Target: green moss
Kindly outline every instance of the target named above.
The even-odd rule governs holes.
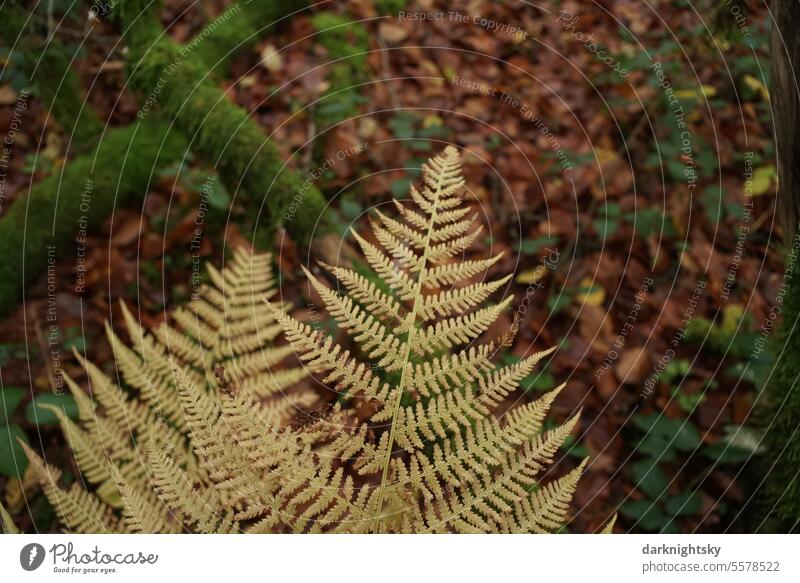
[[[282,223],[297,241],[303,244],[309,243],[312,236],[330,230],[323,217],[326,201],[313,185],[304,185],[304,180],[287,168],[275,144],[270,141],[245,110],[232,104],[221,90],[208,80],[207,71],[200,62],[186,58],[186,50],[163,35],[163,28],[153,14],[138,6],[143,0],[135,0],[125,4],[121,15],[129,46],[129,78],[131,85],[143,98],[143,107],[138,115],[145,118],[156,108],[165,112],[173,121],[176,127],[190,139],[190,146],[194,153],[215,166],[229,191],[237,197],[243,197],[252,213],[258,243],[269,242],[271,230]]]
[[[744,309],[743,305],[729,304],[723,308],[721,317],[717,323],[703,317],[693,318],[688,324],[686,330],[686,341],[698,345],[720,355],[727,356],[742,360],[749,358],[753,350],[754,333],[750,332],[752,325],[752,318]]]
[[[320,12],[313,15],[311,19],[313,25],[318,34],[314,37],[316,41],[323,45],[328,52],[331,59],[350,59],[353,67],[363,67],[367,64],[365,51],[369,48],[369,34],[363,25],[342,14],[331,12]]]
[[[195,59],[209,70],[213,69],[218,74],[224,73],[233,57],[242,49],[252,46],[275,25],[280,24],[283,18],[307,7],[308,2],[304,0],[243,0],[230,6],[191,40],[184,45],[186,49],[191,50],[191,58]]]
[[[327,77],[330,87],[317,103],[315,113],[317,124],[323,130],[353,116],[358,114],[358,106],[365,101],[361,95],[359,85],[368,81],[367,68],[367,59],[369,48],[369,34],[364,25],[338,13],[328,12],[319,12],[312,17],[312,23],[317,33],[314,40],[324,46],[331,62]]]
[[[29,19],[24,9],[17,6],[8,6],[3,9],[3,17],[0,21],[0,38],[22,56],[21,63],[27,77],[35,86],[37,96],[44,101],[51,115],[60,125],[73,146],[79,149],[87,149],[96,143],[102,131],[103,126],[96,114],[88,105],[78,79],[70,65],[73,55],[69,54],[68,49],[55,41],[47,43],[43,42],[43,32],[35,29],[35,20]]]
[[[407,0],[376,0],[375,5],[381,15],[395,15],[406,8],[408,4]]]
[[[793,251],[787,255],[786,266],[785,292],[780,303],[783,322],[772,342],[772,349],[776,357],[776,363],[771,376],[760,398],[756,412],[756,423],[763,432],[766,454],[762,461],[762,470],[765,480],[759,497],[761,502],[758,524],[763,524],[763,519],[770,519],[775,525],[768,528],[782,532],[797,531],[800,523],[800,437],[800,345],[800,267],[797,252]]]
[[[151,180],[159,168],[182,159],[186,150],[185,140],[170,128],[170,124],[154,117],[125,128],[110,130],[93,152],[79,157],[66,165],[63,170],[34,185],[26,196],[16,199],[0,223],[0,292],[0,317],[8,313],[23,294],[25,287],[46,270],[49,261],[74,263],[76,258],[74,245],[81,230],[97,230],[116,207],[128,205],[142,197],[148,192]]]
[[[103,124],[88,104],[78,79],[70,67],[66,52],[60,46],[52,44],[43,52],[32,76],[36,85],[37,95],[45,101],[48,106],[49,112],[61,126],[73,147],[84,149],[96,144],[103,130]]]

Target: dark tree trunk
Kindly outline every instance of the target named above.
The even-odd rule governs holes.
[[[772,97],[779,178],[778,211],[784,231],[784,238],[787,243],[793,239],[800,217],[800,138],[797,133],[800,128],[800,0],[777,0],[773,5],[774,22],[771,47],[773,67]]]
[[[774,17],[772,43],[772,58],[773,68],[771,92],[779,173],[779,191],[776,211],[784,229],[784,240],[788,247],[785,260],[786,274],[776,305],[782,316],[783,322],[771,342],[775,363],[763,393],[758,396],[756,421],[764,435],[761,473],[763,480],[756,497],[760,502],[758,515],[753,517],[757,528],[763,531],[796,532],[800,524],[800,250],[796,233],[800,216],[800,92],[800,0],[776,0],[772,5]]]

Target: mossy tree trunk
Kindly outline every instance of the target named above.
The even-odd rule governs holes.
[[[121,23],[129,48],[129,78],[131,85],[144,101],[139,116],[146,117],[155,109],[163,111],[188,138],[192,151],[207,162],[215,165],[227,187],[241,197],[254,215],[256,242],[263,244],[270,242],[272,229],[282,223],[288,232],[301,244],[308,244],[312,237],[327,233],[329,229],[324,213],[327,201],[316,187],[287,168],[276,145],[264,135],[263,129],[251,119],[247,111],[231,103],[210,78],[207,69],[200,62],[190,59],[190,51],[167,38],[149,0],[124,0],[119,7]]]
[[[67,49],[54,39],[44,40],[44,32],[37,29],[34,22],[23,8],[15,5],[3,6],[3,13],[0,19],[0,38],[17,53],[23,57],[22,62],[26,76],[35,86],[37,95],[46,105],[50,114],[61,127],[70,142],[71,149],[80,150],[87,150],[96,144],[103,130],[103,125],[97,115],[88,104],[78,78],[72,68]]]
[[[150,119],[108,132],[93,152],[74,159],[60,172],[52,175],[33,186],[26,195],[15,200],[0,224],[0,302],[0,316],[6,315],[24,293],[25,287],[44,271],[47,264],[72,253],[71,262],[75,263],[75,248],[81,233],[98,229],[117,207],[127,206],[141,200],[158,170],[183,158],[187,148],[183,136],[171,130],[170,124],[154,116]]]
[[[116,205],[124,205],[135,199],[149,183],[150,176],[158,163],[178,161],[186,148],[179,136],[165,141],[167,124],[159,121],[109,131],[102,140],[103,124],[88,104],[78,78],[73,70],[65,48],[52,38],[47,43],[24,8],[14,5],[4,7],[0,27],[0,38],[22,57],[24,71],[51,115],[69,139],[72,151],[87,151],[46,179],[31,187],[25,195],[15,199],[0,223],[0,318],[8,314],[29,285],[46,269],[49,254],[60,254],[73,249],[79,233],[100,226]]]
[[[87,104],[79,83],[62,48],[51,43],[44,48],[32,33],[28,16],[22,8],[10,7],[0,22],[0,35],[17,50],[26,50],[28,71],[39,88],[38,94],[65,132],[85,149],[96,143],[93,151],[67,163],[60,172],[31,187],[25,196],[19,197],[0,221],[0,252],[7,260],[0,263],[0,317],[7,315],[30,283],[45,270],[52,248],[58,253],[73,249],[79,233],[99,228],[114,208],[133,204],[147,193],[151,179],[163,168],[184,158],[189,135],[198,154],[218,166],[229,187],[237,187],[237,177],[248,175],[246,158],[257,165],[267,163],[267,172],[259,166],[249,173],[249,192],[269,192],[271,181],[281,164],[273,146],[264,147],[265,138],[242,110],[227,103],[221,92],[201,91],[198,98],[224,101],[222,110],[234,116],[211,116],[212,125],[205,128],[203,111],[194,110],[199,126],[188,122],[192,114],[187,111],[180,116],[181,124],[167,123],[159,111],[150,111],[130,127],[108,130],[100,139],[102,124]],[[305,2],[254,0],[229,9],[198,34],[191,51],[165,40],[170,56],[184,54],[186,68],[193,73],[174,80],[195,84],[199,79],[204,90],[213,87],[206,79],[209,68],[225,66],[235,51],[252,44],[269,23],[305,6]],[[239,134],[238,149],[210,146],[215,135],[222,144],[231,133]],[[309,215],[296,211],[298,229],[294,231],[305,242],[310,230],[305,220]],[[273,212],[261,221],[262,227],[270,220],[282,221],[283,216]],[[285,188],[290,173],[286,172],[273,188]],[[147,91],[148,76],[143,76],[137,87]],[[265,179],[263,191],[258,190],[257,179]],[[160,29],[160,24],[150,22],[151,32]],[[278,207],[273,199],[268,207],[274,211]],[[155,71],[144,66],[142,72]],[[227,161],[226,156],[241,156]]]

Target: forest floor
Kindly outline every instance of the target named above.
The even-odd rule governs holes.
[[[314,179],[329,198],[342,235],[371,208],[404,196],[424,160],[450,142],[462,148],[468,194],[481,205],[486,233],[474,254],[506,253],[491,273],[517,275],[506,292],[515,294],[515,308],[497,327],[498,337],[518,317],[520,326],[508,360],[560,343],[560,349],[545,369],[527,379],[517,398],[528,399],[566,381],[554,410],[559,420],[582,408],[581,429],[555,470],[562,471],[589,454],[591,462],[576,495],[572,532],[595,530],[619,507],[621,529],[642,532],[748,531],[745,521],[755,481],[748,467],[757,453],[748,420],[770,363],[764,347],[782,280],[781,250],[773,212],[775,172],[768,93],[767,33],[762,12],[748,12],[745,20],[690,11],[686,2],[616,0],[588,7],[584,2],[502,3],[483,1],[427,2],[411,5],[398,1],[330,3],[296,16],[236,59],[222,86],[272,137],[291,168]],[[56,452],[63,444],[57,427],[31,415],[29,387],[42,396],[54,392],[54,365],[80,378],[72,347],[101,363],[113,362],[102,324],[119,316],[118,301],[137,305],[146,325],[154,325],[191,294],[193,275],[205,261],[220,262],[225,247],[250,241],[243,217],[254,211],[240,207],[204,162],[191,160],[161,173],[139,209],[118,209],[101,232],[87,235],[84,266],[60,261],[27,292],[25,304],[0,326],[0,370],[4,390],[25,387],[6,424]],[[4,185],[5,205],[64,164],[65,139],[34,94],[21,93],[24,81],[12,82],[0,83],[0,131],[15,138]],[[138,103],[125,89],[123,57],[110,25],[97,22],[88,47],[75,66],[89,91],[88,100],[113,127],[134,120]],[[274,240],[283,293],[310,316],[309,296],[300,268],[309,260],[283,231]],[[183,2],[164,13],[170,36],[185,42],[206,20]],[[0,491],[20,508],[19,482],[0,475]],[[46,504],[38,499],[35,521],[38,529],[52,528]],[[199,214],[206,232],[197,246],[192,239]],[[224,10],[222,1],[203,3],[212,15]],[[317,34],[327,24],[342,22],[336,33]]]

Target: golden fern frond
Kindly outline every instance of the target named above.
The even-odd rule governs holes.
[[[396,268],[392,259],[386,255],[376,246],[364,239],[355,231],[351,229],[351,232],[363,251],[368,262],[382,280],[392,288],[397,290],[400,298],[406,300],[414,298],[416,293],[416,288],[414,283],[410,277],[403,271]]]
[[[435,499],[431,504],[431,510],[426,516],[427,530],[437,532],[449,524],[460,532],[502,532],[507,531],[510,521],[519,519],[514,512],[514,505],[527,500],[537,509],[541,500],[530,494],[530,490],[538,485],[537,477],[543,466],[551,462],[556,451],[561,447],[577,421],[577,415],[568,422],[525,444],[519,453],[507,454],[497,467],[497,474],[477,475],[475,480],[453,488],[453,493]],[[555,494],[571,498],[574,487],[570,481],[556,487]],[[577,470],[575,485],[580,472],[582,467]],[[548,514],[555,511],[547,510]]]
[[[248,398],[240,395],[228,395],[223,398],[226,423],[235,428],[232,434],[242,449],[250,452],[253,466],[262,472],[262,485],[278,486],[277,495],[261,507],[269,507],[273,515],[282,513],[275,501],[280,500],[291,510],[303,508],[299,514],[290,518],[282,515],[282,520],[296,530],[304,531],[308,525],[314,531],[326,525],[336,525],[345,514],[368,518],[368,513],[358,495],[365,495],[366,491],[355,488],[353,477],[345,474],[343,467],[333,468],[335,464],[356,454],[360,448],[356,440],[334,438],[332,443],[313,452],[310,446],[328,438],[330,433],[325,426],[317,433],[308,429],[300,434],[288,429],[281,429],[276,419],[270,417],[269,412],[253,407]],[[355,431],[362,439],[366,428]],[[336,414],[327,416],[326,422],[332,422]]]
[[[125,531],[131,533],[175,533],[180,532],[180,526],[177,522],[170,520],[169,510],[155,494],[152,490],[140,491],[137,485],[127,482],[116,465],[111,465],[111,471],[123,503],[122,518],[122,524]]]
[[[133,344],[136,345],[136,337],[140,337],[140,352],[131,349],[116,335],[107,323],[106,327],[107,335],[111,345],[118,371],[126,384],[138,393],[141,401],[149,411],[157,411],[164,416],[182,432],[186,432],[186,425],[170,377],[171,372],[164,372],[168,367],[168,360],[166,354],[155,347],[151,340],[142,333],[137,333],[138,325],[127,309],[123,304],[123,312],[128,323],[128,331],[132,330]],[[138,420],[126,414],[126,419],[132,419],[130,423],[137,424]],[[147,414],[142,422],[147,423]],[[144,348],[146,342],[148,347]]]
[[[196,489],[186,473],[164,451],[157,447],[151,447],[148,459],[152,483],[162,503],[171,509],[185,528],[195,527],[199,532],[208,533],[215,532],[218,521],[218,507],[212,490]]]
[[[119,532],[118,521],[112,510],[96,496],[86,491],[76,482],[71,485],[68,490],[62,490],[56,483],[62,473],[45,462],[26,444],[20,441],[44,493],[56,512],[65,530],[77,533],[108,533]]]
[[[613,529],[615,525],[617,519],[617,515],[616,512],[604,527],[601,532],[601,534],[613,534]]]
[[[451,436],[441,441],[434,435],[433,453],[430,457],[417,450],[406,465],[400,460],[394,460],[398,465],[398,479],[391,488],[404,488],[409,485],[429,498],[432,490],[442,491],[440,483],[457,486],[464,482],[472,482],[477,474],[484,474],[501,463],[502,457],[538,435],[543,420],[556,396],[563,389],[563,385],[536,401],[510,410],[503,427],[495,418],[485,418],[465,426],[464,435],[456,427]]]
[[[376,314],[392,316],[397,323],[404,321],[403,310],[398,301],[390,295],[385,293],[378,288],[375,283],[370,281],[365,277],[351,269],[332,266],[322,263],[320,264],[335,275],[338,280],[346,286],[350,296],[359,301],[369,310]]]
[[[459,288],[443,291],[435,295],[425,296],[419,310],[419,317],[424,320],[428,320],[438,316],[443,317],[455,313],[463,312],[481,304],[492,294],[511,279],[510,275],[500,279],[489,282],[482,282]]]
[[[191,528],[210,532],[236,528],[234,507],[251,496],[253,505],[270,500],[274,508],[273,491],[262,487],[263,476],[257,469],[254,450],[242,448],[228,426],[220,420],[219,387],[234,387],[240,395],[251,395],[250,406],[266,412],[281,424],[299,407],[313,407],[319,397],[312,391],[292,388],[307,374],[303,367],[280,367],[280,363],[294,352],[291,347],[266,344],[282,332],[274,316],[288,307],[276,302],[267,307],[262,300],[275,294],[268,255],[253,255],[238,249],[222,271],[209,267],[210,284],[200,287],[191,302],[173,312],[176,327],[164,324],[148,334],[124,303],[121,311],[132,342],[127,344],[106,324],[106,329],[117,367],[115,379],[75,352],[88,377],[88,392],[66,374],[64,379],[78,406],[78,421],[71,420],[61,409],[45,405],[57,418],[86,484],[94,486],[94,494],[76,486],[64,491],[57,484],[60,475],[55,469],[32,457],[31,466],[66,527],[78,531],[179,532],[184,521]],[[210,509],[199,502],[210,497]]]
[[[524,499],[514,505],[514,512],[510,514],[514,519],[509,521],[508,531],[513,533],[550,532],[562,526],[579,479],[587,461],[585,459],[579,466],[564,476],[552,482],[545,484],[541,489],[534,492],[532,497]]]
[[[66,380],[79,407],[79,423],[55,411],[87,482],[97,483],[97,494],[57,489],[57,471],[31,458],[47,495],[64,508],[59,514],[69,528],[133,532],[544,532],[557,530],[567,521],[570,502],[586,462],[550,482],[541,478],[577,424],[578,415],[544,432],[544,420],[563,385],[532,402],[512,405],[520,384],[554,348],[531,354],[510,365],[498,366],[492,361],[501,344],[486,336],[513,298],[498,298],[511,276],[485,277],[500,259],[463,257],[482,232],[473,208],[461,197],[463,182],[457,150],[448,148],[423,166],[421,187],[410,189],[410,201],[396,201],[397,217],[377,212],[370,236],[352,232],[371,270],[320,264],[340,286],[332,289],[323,277],[304,270],[310,286],[351,342],[347,347],[320,329],[295,319],[275,297],[268,258],[237,251],[224,270],[209,269],[210,285],[151,334],[142,329],[127,308],[122,309],[132,342],[127,346],[108,328],[121,379],[116,380],[82,359],[93,390],[88,395],[70,378]],[[324,408],[315,403],[318,393],[295,385],[308,371],[336,400]],[[293,352],[304,366],[277,370],[276,365]],[[288,345],[264,346],[282,333]]]
[[[479,379],[486,372],[493,369],[494,365],[490,358],[494,350],[494,346],[491,342],[477,346],[471,346],[466,349],[455,354],[449,354],[439,357],[434,357],[421,363],[416,363],[410,375],[409,386],[413,386],[424,398],[471,383]]]
[[[74,350],[74,355],[87,374],[89,393],[85,392],[76,382],[68,378],[67,383],[74,398],[79,405],[80,419],[85,422],[97,419],[96,406],[102,407],[104,418],[129,434],[133,430],[139,429],[148,425],[154,416],[153,410],[144,402],[132,396],[92,363]]]
[[[321,283],[308,271],[304,270],[312,285],[320,294],[330,313],[340,326],[351,333],[362,349],[371,358],[378,359],[378,366],[391,370],[395,370],[400,367],[400,360],[398,354],[401,344],[401,340],[375,317],[349,297],[340,295],[332,291]]]
[[[350,352],[337,345],[332,338],[306,324],[302,323],[287,315],[278,315],[278,322],[283,326],[287,339],[300,358],[305,362],[311,373],[327,373],[322,382],[333,387],[336,391],[353,396],[362,395],[383,401],[388,393],[389,385],[381,382],[380,378],[372,372],[370,367],[350,356]]]
[[[51,411],[57,417],[67,442],[71,449],[77,464],[84,478],[96,485],[107,481],[112,477],[109,463],[101,445],[87,432],[82,429],[68,417],[60,407],[43,403],[40,408]]]
[[[489,259],[470,260],[459,262],[455,262],[436,266],[427,271],[423,280],[423,284],[426,288],[437,289],[445,285],[451,285],[463,280],[468,279],[485,272],[504,255],[500,253]]]
[[[12,518],[1,502],[0,504],[0,526],[2,526],[3,534],[19,534],[20,532],[18,528],[14,522]]]
[[[369,531],[382,531],[392,513],[394,526],[404,522],[413,530],[511,530],[523,523],[536,531],[556,516],[561,499],[571,494],[568,480],[554,483],[553,507],[542,508],[543,516],[524,514],[517,525],[502,522],[489,508],[538,508],[544,499],[535,499],[524,486],[536,487],[535,477],[576,422],[570,421],[542,442],[539,433],[542,417],[553,397],[546,397],[534,408],[520,407],[503,426],[491,417],[491,409],[509,396],[549,350],[526,358],[514,365],[496,369],[491,360],[494,344],[475,344],[512,302],[511,296],[486,306],[487,300],[509,282],[510,276],[479,282],[471,281],[499,261],[500,255],[487,259],[459,259],[483,232],[460,195],[463,185],[458,152],[450,147],[424,165],[421,188],[410,188],[410,202],[395,202],[400,215],[396,219],[378,211],[371,225],[375,243],[352,231],[374,273],[374,279],[344,267],[322,265],[346,290],[345,295],[329,289],[318,277],[306,272],[309,281],[340,328],[347,332],[366,361],[286,316],[277,318],[290,342],[314,373],[323,373],[322,380],[355,400],[371,402],[373,431],[380,432],[373,443],[361,448],[357,465],[360,475],[376,474],[377,485],[371,495]],[[411,490],[429,500],[421,511],[417,504],[402,511],[393,506]],[[459,518],[447,519],[447,512],[454,512]]]

